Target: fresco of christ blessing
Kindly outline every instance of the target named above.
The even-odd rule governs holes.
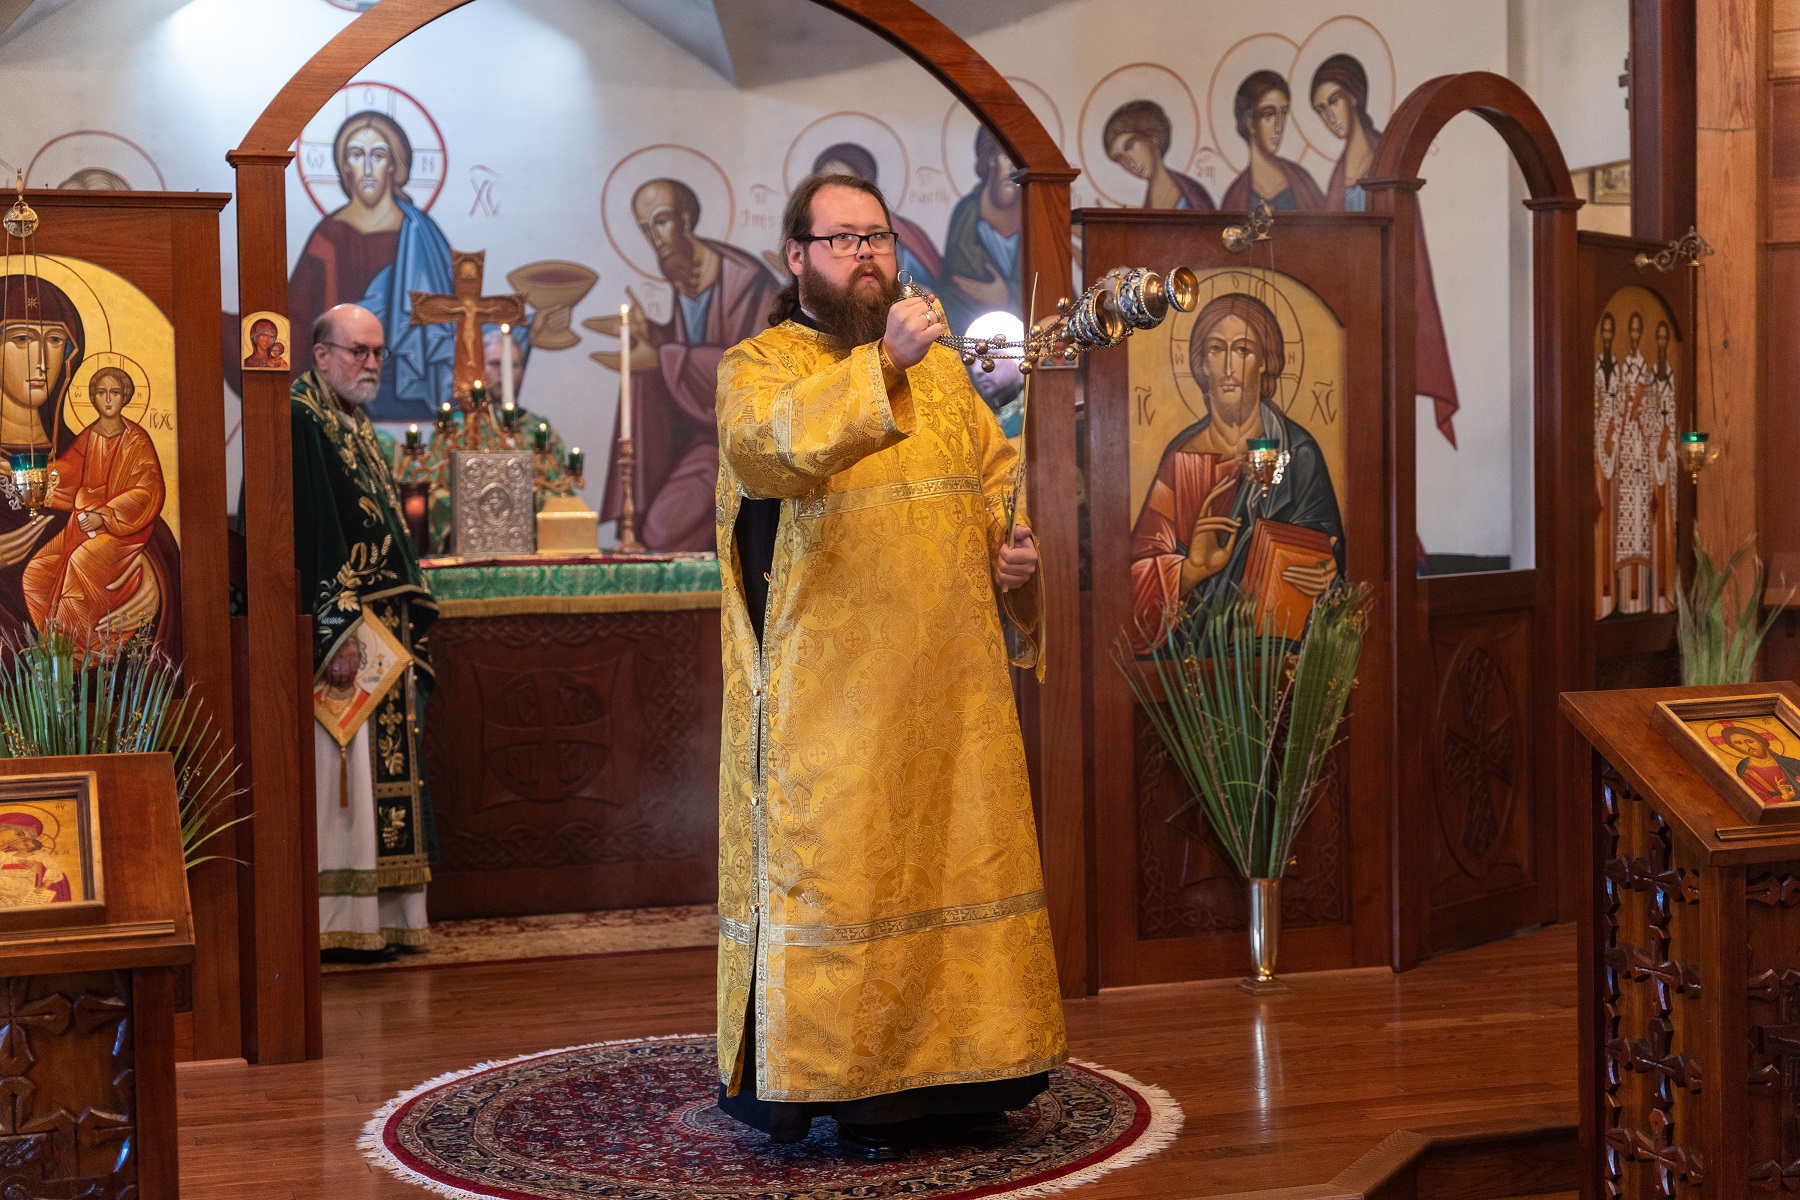
[[[719,470],[716,415],[717,371],[726,349],[768,328],[768,313],[781,285],[757,256],[732,245],[699,237],[695,232],[701,213],[699,198],[689,185],[673,179],[652,179],[638,187],[631,208],[675,294],[669,321],[648,323],[639,305],[632,305],[632,433],[636,464],[635,495],[640,540],[651,550],[711,552],[715,547],[715,493]],[[619,448],[616,431],[600,520],[611,521],[620,516]],[[598,318],[591,328],[616,335],[618,317]],[[618,369],[617,352],[594,355],[605,366]]]
[[[411,144],[400,124],[382,112],[363,111],[346,118],[334,138],[335,165],[348,202],[320,221],[310,234],[290,279],[288,312],[294,331],[310,331],[318,315],[339,303],[355,303],[373,313],[382,324],[389,351],[377,397],[367,410],[371,419],[385,421],[426,421],[434,418],[437,405],[452,394],[454,353],[452,328],[442,324],[413,325],[413,293],[448,295],[453,292],[452,254],[448,240],[433,220],[412,202],[405,190],[414,162]],[[312,357],[309,344],[289,354],[294,379],[310,370]]]

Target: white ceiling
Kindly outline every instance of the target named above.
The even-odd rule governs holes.
[[[820,75],[878,62],[899,52],[857,24],[817,5],[790,0],[616,0],[623,8],[685,49],[737,87],[748,88]],[[996,29],[1072,0],[919,0],[920,5],[964,38]]]

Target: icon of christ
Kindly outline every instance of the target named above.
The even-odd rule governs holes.
[[[1147,655],[1166,641],[1168,626],[1191,596],[1205,600],[1236,586],[1259,592],[1259,599],[1276,604],[1280,624],[1291,629],[1293,614],[1280,611],[1281,603],[1310,605],[1344,570],[1342,523],[1326,460],[1315,438],[1273,403],[1285,365],[1284,337],[1274,313],[1261,300],[1244,293],[1226,293],[1209,302],[1196,317],[1189,343],[1189,364],[1207,405],[1206,416],[1170,441],[1134,525],[1130,550],[1134,653]],[[1283,461],[1266,495],[1254,500],[1243,474],[1250,438],[1277,438]]]
[[[54,625],[98,650],[113,651],[130,636],[130,630],[111,631],[102,621],[125,601],[142,565],[141,552],[163,507],[165,488],[160,462],[150,436],[140,425],[122,415],[137,391],[129,374],[121,367],[107,366],[93,373],[88,390],[97,417],[53,464],[57,479],[46,506],[71,513],[61,530],[38,550],[24,569],[22,586],[33,622],[39,629]]]

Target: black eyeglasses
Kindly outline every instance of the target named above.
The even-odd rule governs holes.
[[[879,255],[894,254],[897,236],[891,229],[867,234],[845,232],[828,235],[813,235],[795,239],[805,244],[817,242],[828,242],[835,256],[846,257],[859,253],[863,243],[867,244],[872,253]]]
[[[335,343],[324,342],[320,344],[341,350],[359,362],[371,360],[378,365],[383,362],[390,352],[388,348],[384,346],[346,345]]]

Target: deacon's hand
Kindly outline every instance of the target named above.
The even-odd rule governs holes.
[[[355,680],[357,669],[357,657],[354,646],[348,642],[341,646],[328,665],[326,673],[327,682],[332,686],[338,688],[348,687]]]
[[[925,296],[905,297],[892,305],[888,314],[886,331],[882,340],[888,357],[898,369],[907,370],[922,361],[936,339],[946,331],[936,310]]]
[[[993,570],[994,583],[1002,591],[1009,591],[1027,584],[1036,572],[1038,560],[1034,537],[1028,526],[1021,522],[1015,524],[1013,545],[1001,545]]]

